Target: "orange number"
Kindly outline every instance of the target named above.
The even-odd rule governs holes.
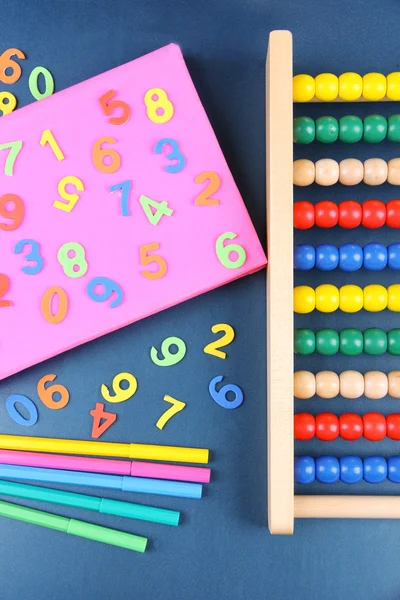
[[[12,302],[9,300],[4,300],[2,299],[4,296],[8,291],[10,287],[10,282],[9,278],[5,275],[4,274],[0,274],[0,307],[7,307],[12,306]]]
[[[8,231],[12,231],[18,228],[21,224],[24,218],[24,204],[21,198],[13,194],[6,194],[0,197],[0,216],[1,216],[7,219],[13,220],[13,223],[0,223],[0,230]],[[6,206],[9,202],[14,204],[14,210],[6,210]]]
[[[146,278],[152,280],[156,280],[162,278],[166,274],[167,268],[167,264],[165,260],[161,256],[153,254],[154,255],[149,255],[150,252],[154,251],[159,249],[159,244],[156,242],[140,246],[140,265],[146,266],[152,263],[156,263],[159,267],[157,271],[153,271],[147,270],[142,271],[142,275]]]
[[[20,50],[15,48],[11,48],[4,51],[0,56],[0,82],[7,84],[11,84],[17,82],[21,75],[21,67],[16,61],[11,59],[11,56],[16,56],[20,59],[25,59],[25,54]],[[6,71],[8,69],[12,69],[12,73],[7,75]]]
[[[111,148],[103,148],[101,147],[103,143],[113,144],[117,142],[113,137],[104,136],[106,137],[99,138],[94,144],[92,153],[93,161],[95,166],[99,171],[103,173],[110,174],[115,172],[119,169],[121,162],[121,158],[117,151]],[[104,160],[108,156],[111,160],[110,164],[105,164]]]
[[[120,125],[128,121],[130,114],[130,107],[124,102],[120,100],[113,100],[116,94],[115,90],[110,90],[102,96],[99,100],[99,102],[105,115],[108,116],[112,114],[118,108],[122,109],[122,113],[120,117],[112,117],[107,121],[111,124],[116,125]]]
[[[52,286],[46,290],[42,298],[41,305],[42,313],[45,319],[51,324],[58,324],[62,322],[65,318],[68,311],[68,298],[66,293],[64,289],[60,287],[56,286]],[[59,303],[57,313],[55,314],[52,313],[52,302],[55,295],[58,295]]]
[[[50,385],[47,389],[45,386],[46,383],[54,381],[56,379],[56,375],[52,374],[49,374],[42,377],[39,381],[37,385],[37,390],[39,397],[43,404],[49,408],[54,410],[58,410],[64,408],[68,404],[69,400],[69,391],[63,385],[59,384]],[[61,397],[57,400],[53,399],[53,395],[56,393],[59,393]]]
[[[196,198],[195,203],[196,205],[209,206],[219,205],[219,200],[210,196],[219,190],[220,184],[220,178],[215,172],[209,171],[208,172],[204,172],[196,176],[194,183],[201,184],[208,180],[210,182],[207,186]]]
[[[116,421],[117,417],[115,413],[108,412],[104,410],[104,404],[96,401],[96,407],[90,411],[90,414],[93,418],[92,432],[91,434],[92,438],[97,439]]]

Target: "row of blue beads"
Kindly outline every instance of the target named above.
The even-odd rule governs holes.
[[[387,247],[377,242],[367,243],[364,247],[351,243],[345,244],[339,247],[329,244],[322,244],[315,247],[308,244],[297,245],[294,251],[294,267],[299,270],[305,271],[314,268],[325,271],[330,271],[338,268],[347,272],[357,271],[362,267],[371,271],[379,271],[383,269],[387,266],[394,270],[400,270],[400,243],[395,243]]]
[[[400,483],[400,456],[394,456],[387,459],[381,456],[369,456],[362,460],[359,456],[344,456],[339,459],[332,456],[320,456],[315,459],[309,456],[301,456],[295,458],[294,469],[296,483],[305,484],[309,484],[316,480],[321,483],[330,484],[335,483],[340,480],[350,484],[357,483],[363,479],[369,483],[381,483],[387,478],[394,483]]]

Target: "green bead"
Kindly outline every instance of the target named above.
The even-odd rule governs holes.
[[[308,144],[313,142],[315,138],[315,125],[314,120],[305,116],[294,118],[293,125],[293,139],[294,143],[303,144]]]
[[[400,356],[400,329],[391,329],[387,334],[388,347],[388,351],[391,355]]]
[[[363,331],[364,343],[364,352],[369,355],[379,355],[384,354],[387,350],[387,337],[386,332],[381,329],[377,328],[370,328]]]
[[[344,329],[340,332],[340,349],[341,353],[347,356],[355,356],[360,355],[363,351],[363,341],[364,343],[363,333],[359,330],[352,328]]]
[[[396,115],[391,115],[388,119],[388,129],[387,136],[388,140],[392,141],[393,142],[400,142],[400,115],[398,114],[394,114]]]
[[[317,141],[323,143],[330,143],[334,142],[338,139],[339,129],[339,125],[337,120],[333,117],[327,116],[316,118],[315,127],[315,136]]]
[[[338,332],[331,329],[322,329],[316,332],[316,352],[322,355],[329,356],[336,354],[339,350],[339,337]]]
[[[340,141],[347,143],[354,143],[358,142],[362,139],[363,133],[363,123],[361,119],[356,116],[348,115],[340,118],[339,123],[339,137]]]
[[[381,115],[374,114],[368,116],[364,118],[364,131],[363,138],[365,142],[374,143],[378,143],[382,141],[386,138],[388,127],[387,119]]]
[[[296,329],[294,333],[294,352],[298,354],[305,355],[309,355],[314,353],[315,349],[315,335],[313,331],[309,329]]]

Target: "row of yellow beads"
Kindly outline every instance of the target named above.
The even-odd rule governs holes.
[[[294,288],[294,312],[301,314],[306,314],[311,312],[316,309],[321,312],[326,313],[330,313],[339,309],[347,313],[354,313],[364,309],[370,312],[377,312],[382,311],[387,308],[392,311],[396,312],[400,312],[400,284],[396,284],[390,285],[387,289],[383,286],[378,284],[367,285],[363,290],[360,286],[350,284],[342,286],[340,289],[333,285],[329,284],[323,284],[314,289],[308,286],[298,286]]]
[[[305,74],[296,75],[293,79],[293,102],[308,102],[314,99],[327,102],[335,101],[338,98],[344,101],[355,101],[361,98],[368,101],[378,101],[384,98],[395,101],[400,100],[400,72],[393,72],[386,76],[379,73],[369,73],[363,76],[352,72],[342,74],[338,77],[330,73],[324,73],[315,77]]]

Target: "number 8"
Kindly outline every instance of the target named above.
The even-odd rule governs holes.
[[[172,117],[174,113],[174,108],[168,97],[167,93],[162,88],[153,88],[148,90],[144,98],[144,102],[147,108],[147,116],[153,123],[162,124],[168,122]],[[157,111],[162,110],[162,115]]]

